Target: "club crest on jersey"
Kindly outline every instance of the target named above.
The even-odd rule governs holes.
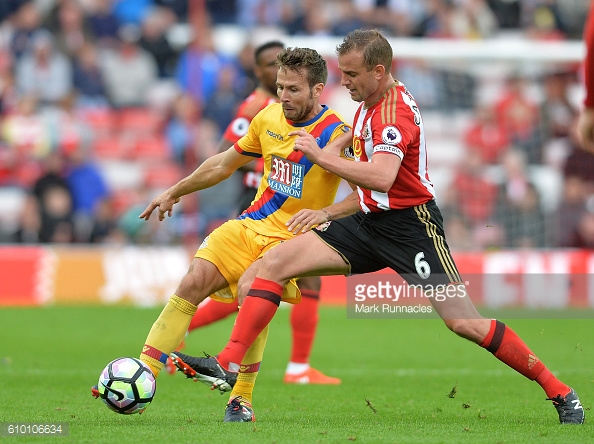
[[[355,158],[354,149],[352,145],[350,146],[345,148],[344,151],[344,157],[348,159],[353,159]]]
[[[387,144],[392,145],[396,145],[402,141],[402,136],[400,132],[396,127],[392,126],[386,126],[382,132],[382,141]]]
[[[282,194],[292,197],[300,199],[302,195],[304,174],[305,174],[305,166],[277,156],[273,156],[271,162],[270,173],[268,177],[268,184],[270,188]]]

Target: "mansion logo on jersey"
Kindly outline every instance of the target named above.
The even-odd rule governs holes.
[[[271,162],[271,171],[268,179],[269,187],[279,193],[292,197],[300,199],[302,195],[303,181],[305,170],[304,166],[290,161],[281,157],[273,156]]]

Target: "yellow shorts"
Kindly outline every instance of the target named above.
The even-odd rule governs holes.
[[[210,296],[216,300],[229,303],[237,299],[237,282],[247,268],[267,251],[287,239],[275,236],[271,237],[260,234],[245,226],[238,220],[229,220],[213,231],[202,243],[194,256],[207,260],[215,265],[230,285]],[[294,304],[301,302],[301,295],[295,279],[291,279],[286,285],[281,299],[286,302]]]

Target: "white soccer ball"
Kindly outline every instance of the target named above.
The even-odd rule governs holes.
[[[127,414],[142,413],[153,400],[156,390],[156,379],[149,367],[137,358],[127,357],[123,357],[114,360],[107,365],[100,375],[97,388],[99,393],[99,396],[110,409],[121,414]]]

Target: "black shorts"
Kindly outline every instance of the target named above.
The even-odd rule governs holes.
[[[322,225],[313,231],[328,245],[342,255],[350,267],[350,274],[359,274],[372,272],[387,268],[391,268],[410,284],[417,285],[441,285],[462,282],[444,236],[442,216],[435,201],[430,201],[425,204],[405,209],[366,214],[362,212]]]

